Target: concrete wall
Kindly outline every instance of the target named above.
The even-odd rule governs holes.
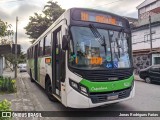
[[[135,74],[138,74],[140,70],[146,68],[150,66],[150,55],[148,54],[143,54],[145,55],[141,54],[139,55],[134,55],[133,58],[133,63],[135,70]],[[159,57],[159,63],[160,61],[160,53],[153,53],[152,56],[152,65],[155,65],[155,57]]]
[[[3,56],[3,69],[6,67],[5,62],[5,58]]]
[[[3,73],[3,58],[4,57],[0,56],[0,77]]]
[[[133,58],[133,63],[135,70],[135,74],[138,74],[141,68],[142,69],[143,69],[149,66],[150,66],[150,56],[148,55],[134,55]]]

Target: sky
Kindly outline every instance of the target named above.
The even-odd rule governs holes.
[[[12,24],[12,28],[15,32],[16,26],[16,17],[17,15],[19,20],[18,23],[18,44],[21,44],[23,53],[24,52],[26,52],[27,48],[31,45],[30,41],[31,41],[25,33],[26,32],[24,28],[28,23],[29,21],[29,16],[33,16],[35,12],[40,13],[42,13],[42,11],[48,0],[0,0],[0,19],[11,24]],[[74,7],[81,7],[98,9],[114,13],[122,16],[126,16],[136,18],[138,17],[138,12],[136,8],[139,4],[143,2],[145,0],[54,0],[52,1],[57,1],[60,6],[64,9],[68,9]],[[15,37],[13,36],[12,40],[15,41]]]

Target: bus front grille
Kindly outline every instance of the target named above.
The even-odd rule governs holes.
[[[117,78],[117,80],[123,80],[128,78],[133,75],[133,70],[131,69],[126,69],[122,70],[116,70],[102,71],[84,71],[87,72],[83,74],[84,78],[90,81],[96,82],[111,81],[110,78]]]
[[[108,81],[110,77],[111,79],[113,77],[119,79],[117,80],[121,80],[129,78],[132,74],[132,72],[130,71],[109,71],[108,73],[106,72],[107,73],[103,72],[98,72],[100,73],[96,72],[93,72],[89,73],[85,76],[87,80],[98,82],[96,81]]]
[[[99,103],[104,102],[111,101],[113,100],[107,99],[111,96],[117,96],[117,99],[114,100],[122,99],[128,97],[129,97],[131,90],[131,88],[127,88],[129,89],[125,89],[117,91],[104,93],[90,93],[90,96],[92,103]]]
[[[111,78],[116,78],[116,80],[121,80],[126,79],[132,76],[133,74],[133,69],[129,68],[130,69],[121,69],[113,70],[115,69],[105,70],[82,70],[84,71],[78,70],[74,70],[74,72],[79,74],[80,75],[85,79],[90,80],[88,81],[98,82],[113,81]]]

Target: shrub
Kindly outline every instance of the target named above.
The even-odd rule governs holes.
[[[0,102],[0,111],[11,111],[11,107],[10,109],[11,105],[11,102],[10,102],[5,99],[6,100],[4,100]],[[2,118],[2,115],[0,115],[0,120],[8,120],[12,119],[8,117],[9,118]]]
[[[7,92],[11,93],[16,92],[16,83],[15,85],[16,81],[17,80],[13,80],[10,78],[6,78],[1,76],[0,79],[0,91],[3,92]]]
[[[1,101],[0,104],[0,111],[11,111],[10,106],[11,106],[11,102],[10,102],[5,99],[6,100]]]

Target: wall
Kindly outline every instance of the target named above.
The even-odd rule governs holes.
[[[132,31],[132,36],[133,50],[146,49],[150,49],[150,40],[149,29],[143,29],[145,30]],[[153,47],[153,48],[157,48],[159,47],[160,49],[160,24],[159,26],[153,27],[152,28],[152,34],[153,32],[152,36],[153,42],[152,41]],[[136,43],[138,44],[135,44]]]
[[[148,17],[150,12],[153,14],[154,13],[159,13],[160,12],[158,8],[160,7],[160,1],[154,2],[156,0],[153,0],[153,3],[150,2],[152,1],[148,2],[148,5],[146,0],[145,6],[146,4],[146,6],[138,9],[138,13],[139,19],[143,19],[147,17]],[[156,11],[156,9],[157,9],[157,10]]]
[[[0,77],[3,73],[3,58],[4,57],[0,56]]]
[[[148,54],[142,54],[138,55],[134,55],[133,58],[133,63],[135,71],[135,74],[138,74],[140,70],[141,69],[142,69],[146,68],[150,66],[150,55]],[[152,65],[155,65],[154,60],[155,57],[159,57],[160,59],[160,53],[153,53],[152,56]]]
[[[150,64],[150,56],[148,55],[134,55],[133,58],[133,63],[135,71],[135,74],[138,74],[141,68],[142,69],[143,69],[149,66]]]
[[[3,70],[5,67],[5,58],[3,56]]]

